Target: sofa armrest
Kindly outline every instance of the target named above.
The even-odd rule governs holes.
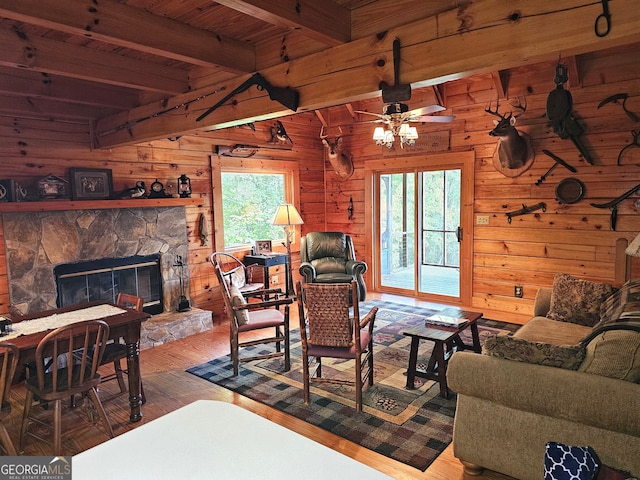
[[[552,290],[551,288],[543,287],[537,291],[534,303],[534,316],[540,316],[545,317],[550,309]]]
[[[610,378],[581,372],[502,359],[494,357],[461,351],[455,353],[448,362],[447,377],[449,387],[460,395],[479,398],[514,409],[590,425],[602,429],[620,432],[640,437],[640,417],[635,406],[640,394],[640,384]]]

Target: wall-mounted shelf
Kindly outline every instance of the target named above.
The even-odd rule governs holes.
[[[156,198],[134,199],[102,200],[55,200],[35,202],[12,202],[0,203],[0,213],[42,212],[49,211],[86,210],[109,209],[161,207],[170,206],[195,206],[202,205],[205,200],[201,198]]]

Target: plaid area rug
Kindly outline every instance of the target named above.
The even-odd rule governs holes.
[[[374,306],[380,307],[375,321],[374,342],[374,385],[363,392],[363,412],[355,411],[355,391],[351,386],[326,384],[311,384],[311,403],[305,407],[303,397],[300,330],[291,330],[291,371],[284,373],[282,358],[242,363],[238,377],[232,377],[233,369],[228,355],[186,370],[190,373],[301,419],[376,452],[424,471],[451,441],[455,408],[455,393],[450,393],[448,400],[439,396],[439,386],[432,381],[416,378],[414,390],[406,390],[406,374],[411,339],[401,332],[421,321],[422,317],[432,314],[433,310],[380,301],[369,301],[361,303],[360,310],[362,316]],[[323,375],[353,379],[353,361],[336,360],[324,358],[323,363]],[[500,331],[513,331],[518,326],[482,319],[478,321],[481,340]],[[424,341],[420,343],[418,368],[424,369],[431,353],[432,342]],[[470,332],[464,331],[462,337],[464,343],[471,344]],[[251,347],[255,352],[270,348],[263,346]],[[248,355],[248,347],[242,353]]]

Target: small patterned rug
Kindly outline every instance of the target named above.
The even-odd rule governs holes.
[[[327,384],[311,384],[311,403],[305,407],[303,398],[300,330],[291,330],[291,371],[282,373],[283,359],[279,358],[260,361],[241,363],[239,376],[234,378],[229,355],[186,370],[190,373],[301,419],[376,452],[424,471],[451,441],[456,398],[452,392],[447,400],[439,396],[439,386],[432,381],[416,378],[414,391],[405,389],[410,339],[401,333],[435,311],[426,309],[381,301],[366,301],[360,305],[361,316],[374,306],[379,307],[374,329],[374,385],[363,392],[363,412],[355,411],[355,392],[351,386]],[[353,361],[323,359],[323,376],[335,376],[353,379]],[[512,333],[518,326],[481,318],[479,324],[480,340],[504,330]],[[424,369],[431,353],[432,342],[424,341],[420,343],[418,368]],[[470,332],[464,331],[462,336],[464,343],[471,344]],[[254,352],[270,347],[256,346]],[[248,349],[243,349],[244,355],[248,355]]]

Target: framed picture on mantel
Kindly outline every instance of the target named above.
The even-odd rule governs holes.
[[[72,168],[71,167],[70,173],[72,200],[101,200],[110,199],[113,193],[112,178],[112,171],[108,169]]]

